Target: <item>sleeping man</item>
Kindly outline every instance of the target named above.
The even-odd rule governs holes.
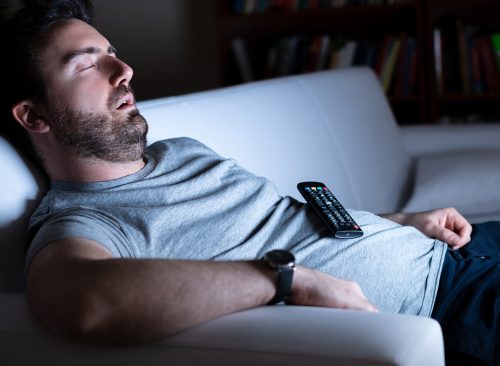
[[[378,215],[350,210],[351,215],[363,228],[364,236],[354,239],[335,239],[309,206],[289,197],[281,197],[272,183],[254,175],[195,140],[183,137],[146,145],[147,123],[136,108],[130,83],[134,71],[116,56],[116,50],[91,24],[91,6],[86,0],[31,1],[9,21],[2,31],[5,52],[2,82],[2,135],[17,141],[26,136],[51,181],[50,189],[32,218],[30,232],[31,241],[26,260],[28,301],[34,314],[51,331],[81,341],[108,343],[140,342],[164,337],[222,315],[262,305],[284,301],[294,304],[422,315],[439,320],[444,332],[448,364],[498,364],[499,273],[500,223],[489,223],[472,226],[452,207],[423,213]]]

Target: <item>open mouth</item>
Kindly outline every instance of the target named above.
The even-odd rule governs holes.
[[[127,93],[127,94],[120,98],[116,104],[116,108],[117,110],[121,110],[126,109],[130,107],[134,107],[134,99],[131,93]]]

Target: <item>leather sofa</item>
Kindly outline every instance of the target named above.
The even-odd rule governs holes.
[[[298,181],[313,180],[326,182],[345,206],[381,213],[437,206],[445,194],[439,192],[440,188],[452,195],[450,205],[464,200],[464,195],[453,192],[498,182],[500,169],[495,170],[500,140],[500,125],[480,124],[469,126],[438,126],[428,125],[401,127],[397,125],[378,80],[370,69],[352,68],[276,79],[187,95],[140,102],[138,106],[150,124],[149,142],[171,137],[189,136],[200,140],[224,156],[233,157],[244,167],[275,182],[282,194],[298,196],[295,186]],[[0,160],[2,175],[0,187],[0,359],[3,365],[108,365],[166,365],[214,364],[219,365],[444,365],[442,334],[438,323],[431,319],[414,316],[295,306],[266,306],[222,317],[159,341],[134,347],[112,348],[71,343],[47,332],[32,316],[25,302],[23,259],[26,227],[29,216],[47,187],[38,171],[19,155],[6,140],[0,137]],[[495,207],[496,192],[486,192],[488,204],[482,204],[483,197],[468,197],[471,210],[468,216],[475,221],[500,218],[500,204]],[[474,156],[486,173],[482,176],[467,173],[476,168]],[[454,169],[450,182],[446,175],[449,167]],[[426,188],[439,198],[426,197]]]

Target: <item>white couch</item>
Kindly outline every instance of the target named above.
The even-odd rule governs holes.
[[[430,200],[432,206],[447,194],[439,193],[451,165],[455,177],[465,176],[463,182],[457,179],[445,184],[445,193],[456,194],[452,199],[458,203],[465,198],[452,190],[467,190],[469,185],[495,184],[500,170],[495,168],[500,138],[500,125],[398,127],[377,79],[369,69],[357,68],[283,78],[183,96],[142,102],[138,105],[150,124],[149,142],[169,137],[188,136],[201,140],[224,156],[234,157],[245,167],[274,181],[282,193],[297,196],[295,183],[305,180],[320,180],[330,186],[345,206],[377,212],[389,212],[403,209],[414,191],[413,207]],[[223,317],[158,342],[130,348],[105,348],[69,343],[48,333],[32,318],[24,299],[23,253],[24,235],[27,219],[45,189],[35,169],[25,163],[5,140],[0,138],[0,165],[3,179],[0,184],[0,357],[2,365],[88,365],[136,365],[184,365],[205,363],[211,365],[444,365],[441,329],[436,321],[422,317],[293,306],[262,307]],[[468,199],[475,219],[500,218],[500,204],[496,210],[475,205],[473,193]],[[468,171],[475,168],[474,161],[468,161],[465,173],[460,171],[462,162],[469,156],[476,156],[489,174],[469,177]],[[418,189],[420,184],[439,196],[431,199]],[[492,201],[497,193],[485,191]],[[447,164],[436,170],[435,163]],[[433,187],[433,178],[437,179],[438,187]]]

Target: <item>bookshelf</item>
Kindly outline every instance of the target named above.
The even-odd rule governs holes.
[[[429,72],[429,81],[428,102],[430,114],[430,120],[451,122],[500,121],[500,110],[497,106],[500,101],[500,67],[492,41],[493,37],[500,41],[500,20],[496,15],[500,9],[500,0],[495,0],[428,0],[428,5],[425,11],[425,43],[429,45],[429,56],[427,60],[427,68]]]
[[[457,26],[468,34],[490,36],[500,31],[500,18],[495,16],[500,8],[500,0],[343,0],[217,0],[220,71],[222,85],[232,85],[252,80],[259,80],[285,75],[307,72],[350,64],[371,66],[379,76],[398,123],[411,124],[426,122],[468,122],[476,120],[500,121],[500,108],[494,108],[500,100],[500,90],[489,88],[475,89],[459,87],[449,88],[455,81],[459,85],[466,72],[460,65],[460,54],[451,62],[453,52],[444,49],[458,36]],[[450,73],[450,65],[458,74],[452,77],[448,76],[448,83],[443,83],[443,73]],[[439,31],[442,46],[436,50],[436,35]],[[439,62],[446,52],[446,62]],[[495,71],[498,76],[500,68],[500,63]],[[476,54],[476,65],[481,62]]]

